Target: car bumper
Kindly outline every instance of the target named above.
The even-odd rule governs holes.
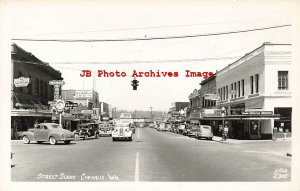
[[[61,141],[71,141],[76,139],[72,137],[70,138],[61,138]]]
[[[107,133],[104,132],[100,132],[99,135],[102,136],[111,136],[112,133],[110,132],[105,132]]]
[[[123,135],[117,134],[112,134],[112,138],[128,138],[132,137],[132,134],[121,134]]]
[[[187,135],[191,137],[195,137],[196,135],[196,133],[191,132],[187,134]]]

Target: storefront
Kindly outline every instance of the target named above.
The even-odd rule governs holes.
[[[46,122],[51,122],[51,120],[52,114],[50,110],[12,110],[11,113],[11,139],[17,139],[21,138],[19,136],[21,132],[26,131],[30,128],[33,128],[35,124]]]

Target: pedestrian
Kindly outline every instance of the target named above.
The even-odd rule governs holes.
[[[223,129],[222,140],[223,141],[225,141],[227,139],[228,133],[228,127],[226,124]]]

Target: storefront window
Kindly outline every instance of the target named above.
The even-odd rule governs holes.
[[[274,120],[274,126],[273,133],[291,133],[292,131],[291,123],[292,123],[291,117],[292,113],[292,109],[291,107],[288,107],[284,108],[274,108],[274,114],[278,114],[280,115],[280,119],[278,119]]]
[[[251,121],[250,130],[250,135],[259,135],[259,130],[258,121]]]

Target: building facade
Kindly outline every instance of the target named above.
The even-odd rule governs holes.
[[[16,44],[11,44],[11,65],[12,69],[11,88],[11,122],[12,138],[17,138],[17,132],[22,131],[26,131],[28,128],[33,127],[34,123],[38,123],[46,121],[51,121],[51,111],[48,102],[53,100],[54,94],[54,90],[53,86],[49,85],[49,81],[56,80],[62,80],[62,74],[58,71],[51,67],[49,64],[42,61],[36,57],[31,53],[26,51],[20,47]]]
[[[292,130],[291,123],[292,103],[291,80],[289,80],[291,69],[291,44],[278,44],[264,43],[264,44],[218,72],[216,75],[216,85],[217,92],[220,96],[220,101],[217,102],[217,107],[220,108],[224,107],[227,111],[226,118],[229,124],[229,130],[231,138],[269,139],[277,137],[284,133],[290,134]]]
[[[76,90],[70,89],[68,90],[62,90],[62,98],[63,100],[72,104],[76,104],[76,107],[70,108],[67,112],[70,116],[64,121],[70,128],[72,130],[76,129],[78,124],[82,122],[85,122],[93,120],[100,120],[101,118],[101,114],[100,107],[101,109],[101,104],[99,101],[99,93],[93,90]]]

